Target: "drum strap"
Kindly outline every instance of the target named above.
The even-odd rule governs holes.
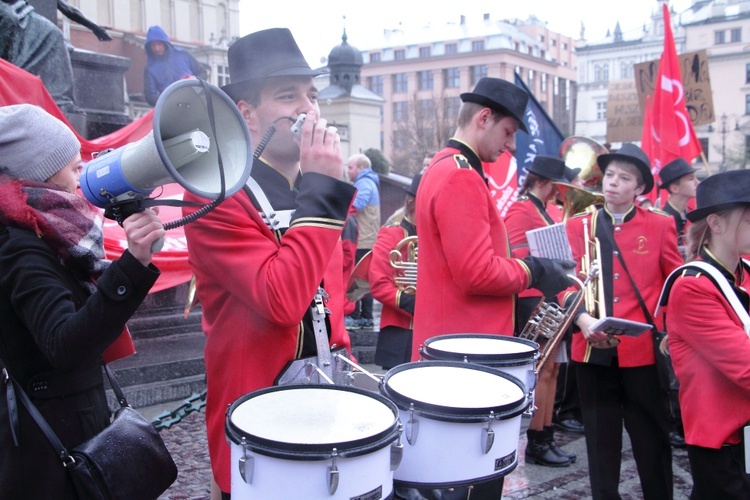
[[[318,367],[329,379],[333,380],[333,372],[332,359],[325,320],[326,314],[332,313],[324,306],[329,297],[322,287],[318,287],[318,291],[314,297],[314,301],[311,307],[313,328],[315,336],[317,352]]]

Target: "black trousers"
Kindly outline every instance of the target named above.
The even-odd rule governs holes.
[[[690,500],[738,499],[737,500],[750,498],[750,477],[745,472],[743,443],[735,445],[727,445],[717,450],[691,445],[686,446],[694,484]]]
[[[618,487],[620,478],[623,422],[629,436],[645,500],[667,500],[672,498],[672,463],[671,448],[668,438],[669,428],[666,402],[659,387],[655,365],[633,368],[607,367],[575,362],[581,401],[587,449],[590,481],[593,499],[619,499]]]
[[[355,303],[355,308],[350,316],[354,318],[373,319],[373,296],[369,293],[362,297],[359,301]],[[358,263],[362,257],[370,251],[370,249],[356,249],[355,260]]]

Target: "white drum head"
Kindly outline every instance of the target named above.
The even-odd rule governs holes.
[[[428,344],[430,348],[442,351],[470,355],[490,355],[513,354],[523,354],[532,353],[536,350],[533,346],[498,336],[496,337],[463,337],[443,338],[432,341]]]
[[[420,366],[417,362],[415,367],[392,374],[388,381],[388,388],[409,399],[432,405],[458,409],[473,409],[504,406],[521,401],[525,395],[522,387],[501,375],[468,367],[425,365]]]
[[[349,442],[368,438],[386,431],[394,425],[395,417],[391,408],[374,398],[360,393],[303,386],[265,393],[251,398],[237,406],[230,416],[231,421],[241,432],[267,440],[283,443],[310,445]]]

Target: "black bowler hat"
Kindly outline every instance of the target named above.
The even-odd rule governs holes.
[[[665,189],[672,183],[676,181],[685,175],[694,173],[700,169],[691,167],[684,158],[679,158],[672,161],[663,167],[659,173],[661,181],[660,189]]]
[[[687,217],[692,223],[704,218],[713,213],[743,205],[750,204],[750,170],[732,170],[711,175],[702,181],[698,186],[696,196],[696,209],[687,213]]]
[[[420,181],[421,181],[422,175],[420,172],[419,174],[415,175],[412,179],[411,185],[409,187],[405,187],[404,190],[410,195],[416,197],[417,192]]]
[[[529,98],[527,92],[516,85],[502,79],[487,77],[483,77],[478,82],[472,92],[459,94],[462,102],[472,102],[480,104],[502,113],[508,114],[519,122],[519,128],[528,134],[528,130],[524,123],[523,119],[527,104]]]
[[[235,100],[239,98],[238,93],[249,84],[263,78],[286,76],[305,76],[314,77],[326,72],[321,70],[312,70],[303,56],[289,29],[285,28],[273,28],[252,33],[241,38],[232,44],[228,50],[228,61],[231,83],[223,86],[222,90]]]
[[[564,161],[558,158],[552,156],[538,155],[534,159],[531,166],[528,168],[528,172],[533,173],[541,177],[557,182],[561,182],[565,183],[569,182],[565,174],[566,167]]]
[[[581,168],[571,168],[567,166],[566,165],[564,175],[568,183],[569,183],[575,180],[579,175],[581,171]]]
[[[650,160],[644,151],[639,147],[631,143],[626,143],[615,153],[602,154],[597,157],[597,162],[603,174],[610,162],[614,160],[619,160],[628,162],[633,164],[638,168],[642,175],[645,185],[643,193],[644,195],[650,192],[654,186],[654,179],[650,167]]]

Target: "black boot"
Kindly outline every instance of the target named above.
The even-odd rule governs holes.
[[[542,429],[545,434],[547,443],[551,450],[556,454],[561,457],[568,459],[571,463],[575,463],[577,456],[573,453],[568,453],[558,446],[554,438],[554,426],[547,426]]]
[[[551,449],[546,439],[545,431],[536,431],[529,429],[527,432],[527,445],[525,453],[525,459],[527,464],[534,464],[553,467],[562,467],[569,466],[571,462],[569,459],[558,455]]]

